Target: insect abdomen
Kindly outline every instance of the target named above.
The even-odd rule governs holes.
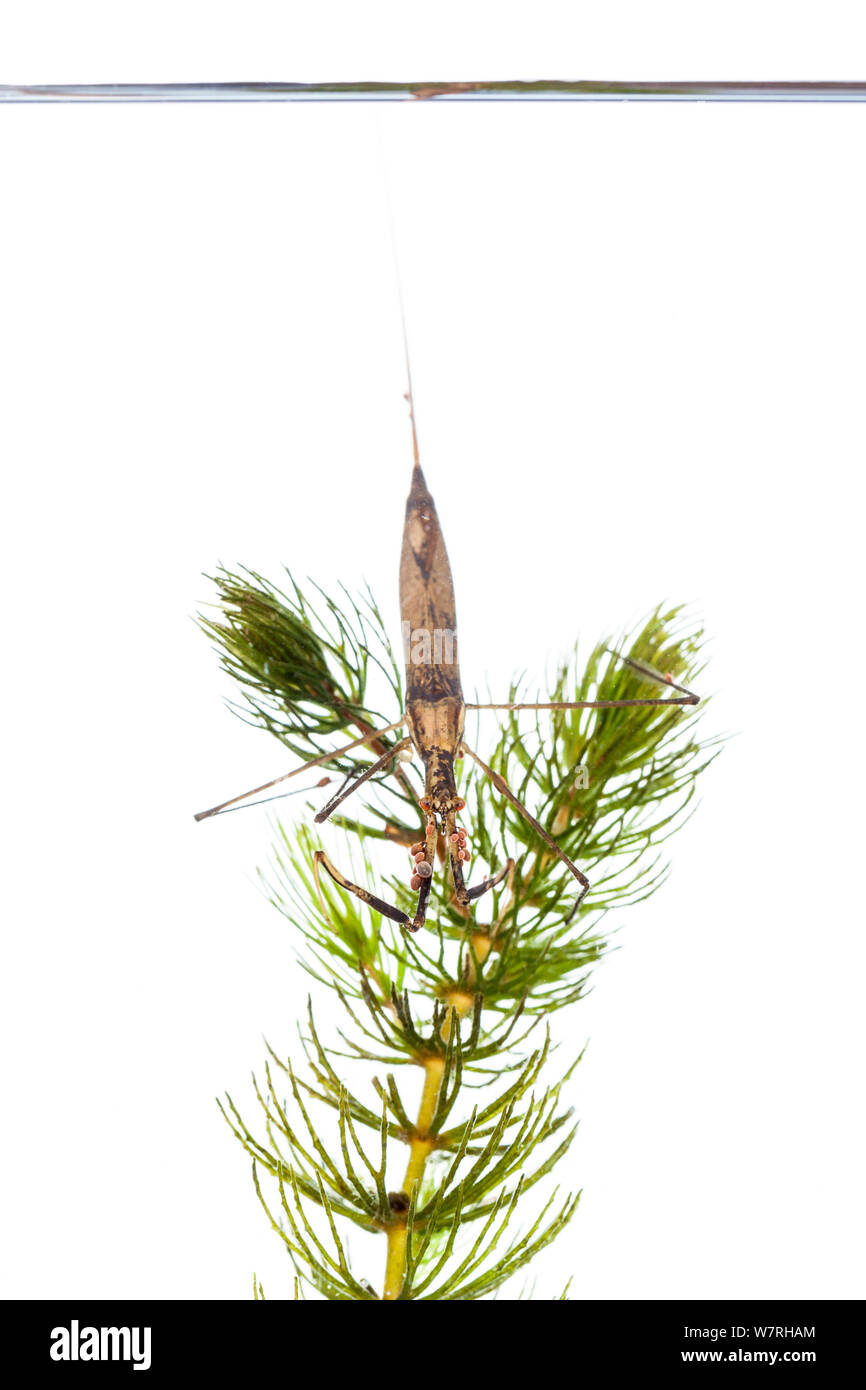
[[[450,697],[462,701],[458,654],[454,590],[450,566],[434,503],[420,467],[416,463],[406,509],[400,569],[400,605],[407,680],[407,703],[417,699],[431,701]]]

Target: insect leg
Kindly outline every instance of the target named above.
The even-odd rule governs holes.
[[[318,882],[319,866],[323,867],[334,881],[342,888],[352,893],[375,910],[394,921],[407,930],[414,933],[424,925],[427,905],[432,885],[432,874],[421,881],[415,917],[411,918],[402,910],[390,904],[348,879],[332,864],[323,850],[317,850],[314,855],[314,873]]]
[[[490,704],[467,704],[466,709],[485,710],[508,710],[515,711],[529,709],[540,710],[563,711],[578,709],[606,709],[636,707],[679,706],[693,706],[699,703],[699,696],[676,683],[671,676],[663,674],[644,664],[608,649],[609,653],[647,679],[681,692],[680,698],[655,698],[600,700],[561,702]]]
[[[411,740],[407,737],[389,749],[375,762],[347,786],[336,793],[316,815],[314,819],[316,824],[320,824],[327,820],[336,808],[373,775],[387,765],[401,750],[410,746]]]
[[[371,743],[384,734],[400,728],[405,722],[405,716],[394,723],[381,729],[371,731],[338,749],[320,755],[305,762],[297,768],[270,781],[204,811],[195,814],[194,819],[200,821],[220,813],[230,807],[295,776],[313,767],[327,763],[365,744]]]
[[[504,710],[508,711],[535,710],[566,711],[580,709],[609,709],[634,707],[685,706],[693,706],[699,703],[699,696],[690,694],[683,698],[670,698],[620,699],[565,702],[504,703],[466,704],[466,710]]]
[[[470,748],[464,742],[463,749],[490,779],[495,787],[520,813],[561,860],[581,885],[582,889],[571,912],[570,917],[578,909],[590,886],[589,880],[564,852],[546,830],[531,814],[515,795],[501,776],[491,768]]]
[[[463,860],[460,855],[465,843],[465,832],[459,829],[456,822],[456,811],[449,811],[445,821],[445,835],[448,848],[451,873],[455,892],[455,899],[460,906],[466,906],[497,885],[513,867],[514,861],[509,858],[504,865],[496,874],[470,889],[466,886],[463,874]]]
[[[491,877],[484,879],[482,883],[470,889],[465,889],[465,902],[471,902],[481,897],[484,893],[498,885],[514,867],[514,860],[509,857],[502,868]]]
[[[425,922],[427,905],[432,887],[433,872],[438,834],[435,816],[431,812],[426,798],[421,802],[426,818],[425,838],[410,847],[412,862],[412,877],[409,885],[419,893],[415,916],[411,923],[407,922],[406,929],[413,932],[418,931]]]
[[[364,888],[347,879],[330,861],[323,850],[316,850],[314,857],[314,866],[318,874],[318,865],[322,866],[339,886],[353,894],[377,911],[403,926],[414,930],[412,922],[406,913],[377,897]]]

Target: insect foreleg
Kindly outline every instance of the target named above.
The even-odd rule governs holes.
[[[330,861],[323,850],[316,850],[314,857],[316,866],[321,865],[338,885],[356,896],[377,911],[403,926],[412,928],[412,922],[405,912],[383,901],[364,888],[347,879]]]
[[[416,932],[424,925],[427,904],[432,886],[432,875],[421,880],[415,918],[411,918],[402,910],[386,902],[359,885],[346,878],[330,861],[323,850],[316,850],[314,857],[314,865],[317,875],[319,866],[323,867],[338,885],[356,896],[372,908],[411,932]]]
[[[469,857],[465,833],[456,823],[456,812],[452,810],[446,814],[444,829],[452,879],[454,886],[454,898],[461,907],[466,906],[497,885],[513,867],[514,861],[509,858],[502,869],[473,888],[468,888],[465,882],[463,872],[463,864]]]
[[[590,887],[589,880],[564,852],[548,832],[531,814],[515,795],[502,777],[485,763],[475,752],[464,743],[463,749],[490,779],[495,787],[526,820],[567,867],[581,885],[582,889],[572,910],[570,916],[577,910]]]
[[[468,903],[476,900],[489,890],[495,887],[513,870],[515,861],[509,857],[502,868],[493,875],[474,887],[465,889],[464,901]]]
[[[315,824],[320,824],[327,820],[334,810],[356,790],[371,777],[386,766],[404,749],[410,746],[411,742],[410,738],[405,738],[389,749],[374,763],[348,785],[335,794],[317,814],[314,818]]]

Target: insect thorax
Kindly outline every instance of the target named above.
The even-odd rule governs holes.
[[[449,695],[439,699],[411,699],[407,701],[406,712],[408,729],[416,749],[426,764],[429,755],[436,751],[447,753],[453,759],[456,755],[463,736],[465,708],[462,698]]]
[[[416,749],[425,764],[426,795],[434,811],[441,816],[456,809],[458,798],[454,776],[454,761],[462,740],[465,712],[462,697],[447,696],[437,700],[411,700],[407,702],[406,712],[409,731]]]

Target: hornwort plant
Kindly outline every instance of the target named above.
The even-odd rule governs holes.
[[[547,702],[530,702],[516,680],[503,704],[466,704],[460,683],[453,584],[436,510],[420,468],[413,416],[414,466],[399,570],[405,665],[401,674],[372,594],[332,598],[289,581],[282,590],[252,571],[216,573],[219,616],[200,620],[242,693],[235,712],[271,733],[302,763],[281,778],[198,814],[197,820],[224,812],[315,766],[345,779],[313,819],[332,821],[343,835],[358,883],[333,866],[308,826],[279,830],[267,891],[297,937],[299,960],[319,986],[333,990],[347,1023],[325,1040],[310,1005],[301,1033],[302,1070],[272,1049],[254,1089],[261,1115],[257,1134],[228,1095],[222,1113],[252,1160],[255,1193],[293,1261],[295,1298],[371,1301],[473,1301],[491,1296],[554,1239],[574,1214],[579,1195],[546,1191],[577,1130],[562,1092],[580,1057],[554,1070],[549,1024],[553,1011],[575,1005],[607,944],[602,928],[606,914],[649,897],[667,877],[662,845],[688,815],[699,775],[716,755],[718,739],[698,740],[692,686],[701,669],[702,635],[677,608],[656,608],[636,631],[563,662]],[[384,1281],[375,1285],[348,1253],[351,1228],[385,1237]],[[487,763],[465,742],[465,711],[491,711],[499,717],[495,743]],[[410,851],[410,881],[387,875],[381,889],[371,851],[378,840]],[[470,889],[463,876],[471,854],[461,811],[473,826],[474,855],[492,870]],[[361,786],[366,799],[356,818],[338,812]],[[478,899],[489,905],[484,923],[476,918]],[[378,710],[377,682],[391,708]],[[659,683],[680,693],[660,698]],[[435,863],[448,865],[437,886]]]

